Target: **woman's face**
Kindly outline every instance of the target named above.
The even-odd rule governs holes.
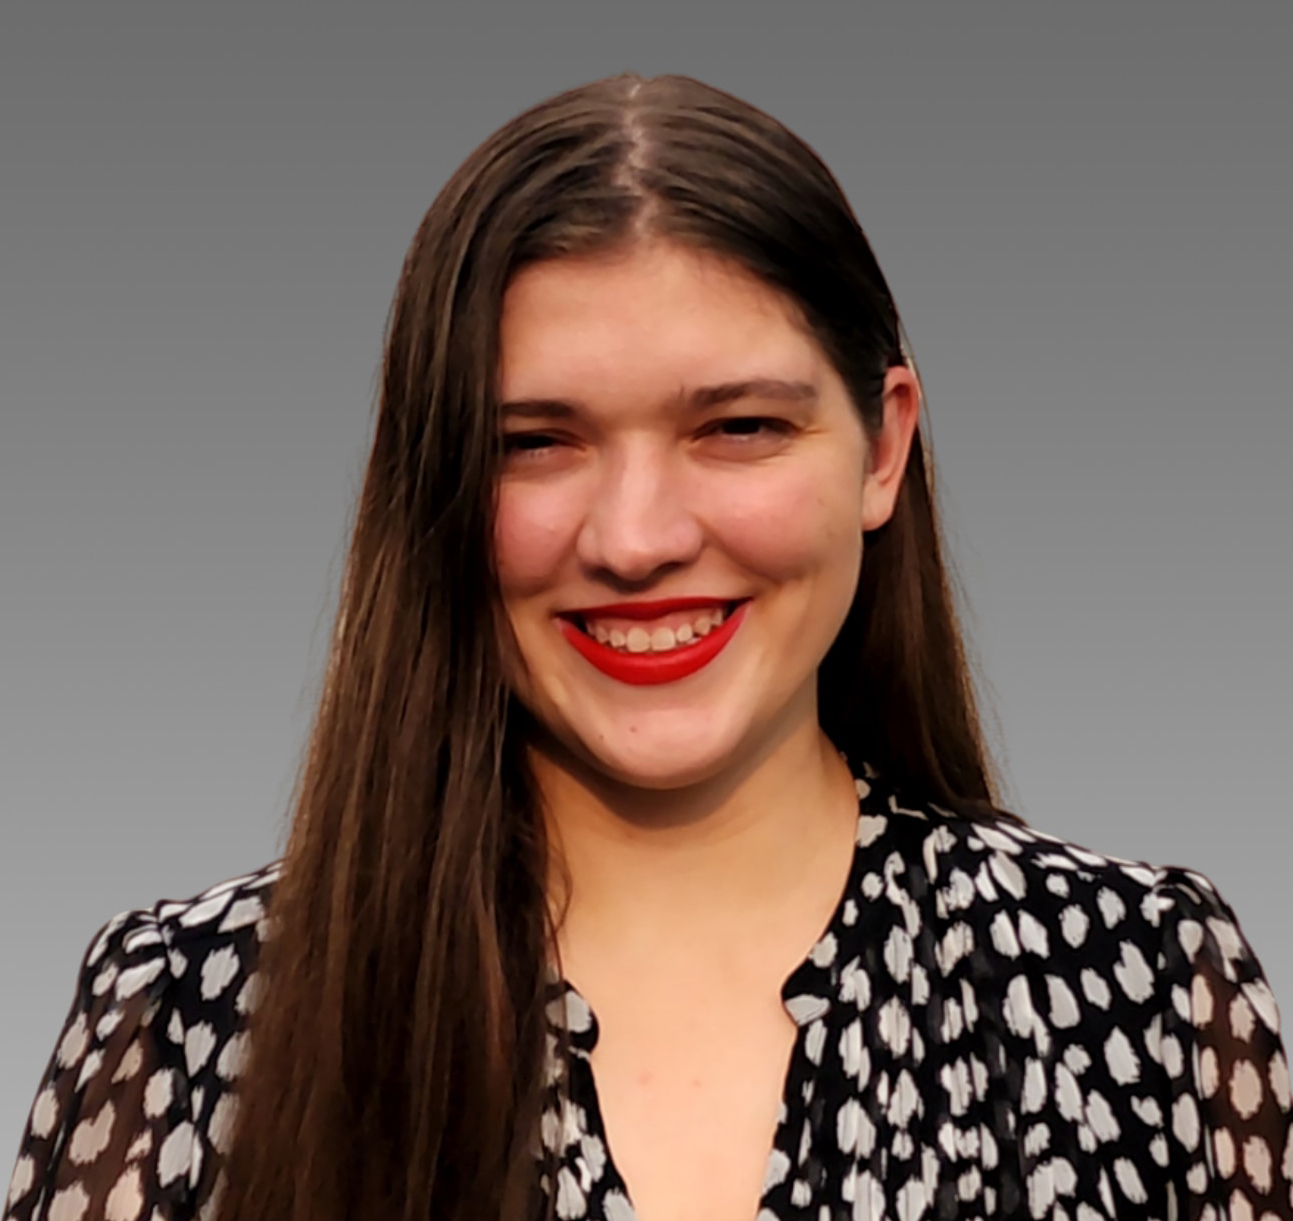
[[[521,270],[506,291],[500,327],[499,400],[507,454],[498,492],[496,547],[502,597],[527,672],[510,676],[516,693],[560,746],[610,780],[661,790],[696,783],[757,760],[779,740],[816,724],[816,670],[845,619],[859,574],[863,531],[883,523],[892,510],[918,404],[907,370],[891,371],[884,434],[872,452],[843,382],[816,343],[795,323],[779,295],[733,263],[681,246],[656,242],[610,256],[553,259]]]

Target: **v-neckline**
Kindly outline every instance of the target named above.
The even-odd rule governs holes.
[[[870,781],[854,775],[858,801],[851,860],[845,883],[825,926],[802,960],[787,975],[780,988],[782,1003],[797,1028],[784,1075],[776,1123],[765,1163],[764,1184],[751,1221],[770,1217],[772,1197],[795,1166],[793,1128],[810,1101],[796,1085],[800,1080],[810,1081],[820,1059],[810,1044],[825,1037],[825,1019],[837,1001],[840,979],[837,948],[846,929],[855,924],[860,914],[858,903],[866,850],[875,840],[876,816],[866,812],[866,797],[871,793]],[[599,1141],[604,1162],[599,1180],[607,1192],[618,1191],[625,1207],[606,1221],[639,1221],[628,1184],[616,1164],[606,1128],[590,1057],[601,1032],[596,1014],[583,994],[549,962],[547,966],[549,1025],[565,1024],[572,1052],[571,1074],[581,1076],[578,1090],[571,1081],[575,1115],[561,1118],[562,1125],[574,1121],[578,1139]]]

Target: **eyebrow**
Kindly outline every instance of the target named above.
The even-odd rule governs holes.
[[[674,399],[688,412],[698,412],[733,401],[751,398],[811,404],[818,398],[818,388],[809,382],[762,377],[755,377],[695,388],[681,393]],[[577,401],[542,398],[507,400],[499,405],[500,415],[515,417],[570,418],[586,408]]]

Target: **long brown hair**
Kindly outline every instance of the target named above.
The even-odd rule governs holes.
[[[322,696],[294,794],[294,815],[260,966],[262,978],[219,1215],[227,1221],[517,1221],[538,1211],[535,1129],[545,1086],[544,966],[555,934],[545,899],[546,846],[522,746],[525,724],[504,683],[502,648],[509,638],[498,601],[492,555],[494,489],[499,455],[494,395],[498,321],[507,282],[525,264],[654,237],[689,243],[738,261],[787,296],[839,371],[870,433],[879,427],[885,370],[907,359],[897,309],[870,247],[833,175],[809,147],[762,111],[689,77],[623,74],[562,93],[512,119],[470,155],[430,206],[407,255],[390,315],[373,444],[357,509]],[[927,443],[918,429],[893,519],[868,537],[855,604],[819,673],[821,725],[851,762],[866,761],[911,793],[971,820],[1016,816],[999,810],[940,540]]]

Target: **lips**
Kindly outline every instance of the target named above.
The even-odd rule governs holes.
[[[563,617],[580,620],[602,617],[626,618],[640,621],[654,619],[675,612],[721,607],[729,612],[746,599],[729,599],[697,596],[691,597],[600,605],[561,613]]]
[[[694,673],[710,663],[725,647],[743,622],[749,599],[725,599],[709,597],[692,597],[662,600],[609,604],[560,613],[557,617],[558,627],[568,643],[598,670],[619,681],[634,685],[655,684],[674,681]],[[588,624],[626,619],[640,625],[685,613],[719,609],[724,612],[723,621],[704,634],[660,651],[626,651],[594,638]]]

